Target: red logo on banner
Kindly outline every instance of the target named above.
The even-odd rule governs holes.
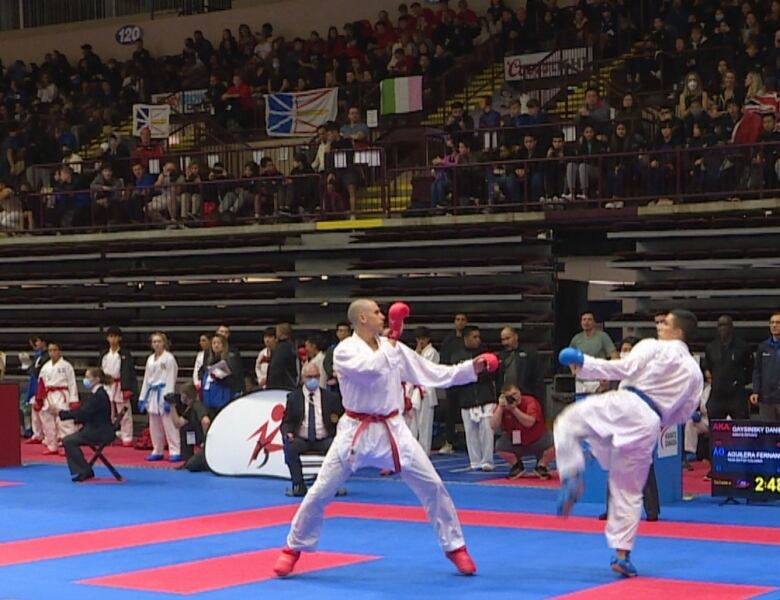
[[[258,459],[261,452],[263,453],[263,457],[262,461],[257,468],[260,469],[267,463],[271,453],[279,451],[283,449],[283,444],[272,443],[274,439],[280,431],[281,427],[281,421],[283,417],[285,409],[283,405],[279,404],[273,407],[271,415],[271,421],[266,422],[248,438],[250,440],[257,436],[257,442],[250,459],[249,464]],[[268,435],[267,433],[269,425],[273,422],[280,424]]]

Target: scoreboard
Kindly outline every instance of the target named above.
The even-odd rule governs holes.
[[[765,501],[780,500],[780,423],[739,420],[712,420],[710,424],[710,430],[712,453],[712,495]]]

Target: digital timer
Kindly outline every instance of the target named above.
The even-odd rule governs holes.
[[[780,477],[772,477],[756,476],[754,479],[754,491],[757,493],[775,493],[780,494]]]

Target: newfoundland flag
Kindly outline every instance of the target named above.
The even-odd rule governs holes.
[[[279,93],[266,95],[266,128],[269,136],[311,136],[315,134],[319,126],[336,119],[338,110],[338,88],[327,88],[295,93]]]

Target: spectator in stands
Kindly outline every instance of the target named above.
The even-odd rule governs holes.
[[[686,192],[699,193],[716,190],[722,156],[718,153],[709,149],[716,144],[716,140],[708,125],[701,125],[695,121],[692,126],[692,131],[685,147],[690,151],[685,153],[684,160],[687,169]]]
[[[348,194],[350,215],[354,215],[357,204],[357,191],[360,180],[360,174],[354,164],[354,151],[355,143],[353,139],[341,135],[338,125],[330,122],[327,126],[329,143],[331,151],[326,155],[327,169],[334,174],[339,187],[345,188]]]
[[[780,132],[777,131],[776,122],[776,117],[774,113],[766,113],[761,116],[762,126],[762,130],[758,138],[757,142],[765,145],[759,146],[757,152],[752,161],[761,172],[763,179],[762,187],[765,189],[777,189],[780,181]]]
[[[235,183],[229,183],[225,184],[226,191],[220,195],[219,214],[223,220],[230,223],[234,222],[245,206],[254,206],[257,187],[257,179],[260,174],[259,166],[253,161],[245,163],[242,175],[242,181]],[[222,169],[215,164],[214,169],[214,179],[224,178],[228,180],[232,178]]]
[[[594,87],[589,87],[585,93],[585,103],[579,110],[575,118],[575,123],[578,129],[583,131],[587,125],[593,126],[595,133],[604,134],[606,130],[605,128],[610,120],[610,108],[606,100],[602,99],[599,94],[598,89]]]
[[[225,128],[233,129],[237,126],[248,128],[252,126],[254,107],[254,103],[250,86],[245,83],[240,75],[234,75],[232,79],[232,85],[222,95],[221,100],[226,104],[226,111],[223,118],[227,120],[222,123]]]
[[[739,104],[733,100],[728,100],[725,106],[726,110],[715,123],[714,132],[718,141],[722,143],[730,142],[734,131],[742,117]]]
[[[492,375],[482,372],[474,383],[448,388],[448,398],[453,397],[460,407],[465,433],[470,466],[471,470],[493,471],[494,467],[493,455],[494,443],[493,431],[490,426],[490,421],[496,406],[496,396]],[[482,342],[479,327],[472,325],[466,325],[463,330],[463,347],[455,350],[449,358],[454,363],[472,359],[481,353]]]
[[[21,202],[6,181],[0,179],[0,230],[18,230],[23,228],[23,207]]]
[[[175,163],[171,161],[167,161],[164,165],[155,183],[155,190],[157,193],[147,206],[147,217],[154,221],[168,220],[176,222],[179,217],[179,196],[181,188],[180,184],[184,182],[183,175],[179,172]]]
[[[711,118],[717,118],[725,114],[728,101],[731,100],[739,104],[741,101],[740,94],[737,88],[737,80],[736,73],[732,70],[727,70],[723,75],[717,91],[711,99],[709,114]]]
[[[196,160],[191,160],[186,169],[180,195],[181,209],[181,216],[182,220],[200,220],[201,214],[202,192],[200,168],[200,163]]]
[[[264,347],[258,354],[255,363],[255,372],[259,389],[265,389],[267,384],[268,369],[271,357],[276,344],[276,331],[274,327],[268,327],[264,330],[263,337]]]
[[[492,96],[487,95],[479,97],[479,106],[480,114],[478,122],[479,129],[494,129],[500,127],[501,123],[501,115],[493,107],[493,101]]]
[[[276,167],[273,161],[270,157],[265,157],[261,159],[259,170],[259,180],[255,189],[254,200],[254,204],[255,218],[260,218],[265,215],[272,215],[279,209],[281,202],[280,198],[281,194],[284,190],[284,181],[281,173]],[[245,165],[245,177],[248,171]],[[251,171],[254,172],[254,166]],[[282,207],[287,210],[286,206]]]
[[[598,329],[594,313],[587,310],[581,313],[580,322],[582,331],[574,336],[568,346],[577,348],[586,354],[595,358],[610,359],[618,358],[619,354],[613,342],[607,333]],[[600,381],[582,380],[578,378],[576,382],[576,393],[600,393],[608,389],[609,381]]]
[[[761,421],[772,422],[780,422],[780,313],[771,314],[769,325],[770,331],[770,337],[759,344],[755,354],[752,381],[752,393],[749,398],[750,404],[759,408],[759,417]]]
[[[287,323],[282,323],[276,326],[276,345],[272,353],[268,369],[267,389],[284,389],[293,390],[298,384],[298,356],[292,340],[292,327]]]
[[[605,206],[611,208],[622,208],[627,188],[632,185],[635,176],[637,172],[637,162],[635,156],[637,146],[629,134],[627,125],[619,121],[615,126],[608,149],[609,153],[615,155],[606,161],[607,181],[607,195],[613,200]]]
[[[77,153],[73,151],[72,147],[67,144],[61,146],[62,164],[71,167],[73,171],[78,174],[81,174],[83,170],[83,158]]]
[[[292,198],[290,208],[293,215],[308,214],[313,214],[319,210],[319,178],[309,164],[306,155],[302,153],[296,153],[293,158],[293,166],[290,172],[291,182],[289,186]]]
[[[465,141],[461,140],[457,144],[457,150],[443,157],[435,156],[432,162],[435,174],[435,179],[431,186],[431,196],[432,208],[437,209],[444,208],[452,199],[453,203],[458,199],[451,196],[455,193],[453,186],[454,176],[454,171],[457,165],[470,163],[470,150]],[[465,191],[461,189],[460,192]]]
[[[324,125],[320,125],[317,130],[317,136],[315,139],[318,145],[314,159],[311,164],[312,169],[317,173],[323,173],[326,166],[326,161],[325,156],[330,150],[330,144],[327,127]]]
[[[125,181],[129,181],[131,173],[130,155],[130,151],[116,132],[112,132],[108,138],[108,149],[100,156],[101,161],[110,163],[114,169],[117,175]]]
[[[686,139],[688,139],[692,137],[694,125],[698,125],[700,129],[704,129],[709,130],[711,127],[711,120],[709,114],[705,111],[700,99],[696,98],[691,100],[688,112],[683,121]]]
[[[123,206],[123,193],[124,183],[121,179],[114,176],[111,164],[105,163],[101,166],[99,174],[95,177],[90,186],[93,205],[94,222],[101,224],[113,224],[121,222],[127,207]]]
[[[161,159],[163,155],[162,147],[159,143],[152,139],[151,135],[151,131],[147,126],[139,130],[139,140],[132,152],[131,157],[133,161],[141,163],[148,171],[150,159]]]
[[[705,379],[711,386],[708,408],[709,416],[714,419],[724,419],[728,417],[735,419],[749,419],[749,414],[745,389],[750,379],[752,368],[752,353],[747,343],[734,335],[734,327],[732,317],[728,315],[721,315],[717,321],[717,338],[707,345],[702,362]]]
[[[156,182],[156,178],[147,171],[141,162],[137,162],[132,165],[131,172],[132,170],[131,187],[127,204],[127,221],[131,223],[140,223],[144,221],[144,216],[146,207],[151,200]]]
[[[220,60],[230,64],[238,61],[240,54],[237,40],[234,37],[231,30],[227,28],[223,30],[221,40],[217,50],[217,54]]]
[[[649,160],[645,169],[645,180],[648,197],[658,199],[650,201],[653,203],[667,204],[672,202],[666,196],[671,192],[676,171],[677,159],[676,150],[679,146],[674,139],[671,123],[662,121],[659,135],[653,147],[653,151],[649,156]]]
[[[497,389],[503,389],[505,385],[513,385],[526,394],[533,395],[539,402],[544,402],[546,396],[544,378],[544,370],[536,351],[530,349],[524,350],[520,348],[518,331],[514,327],[506,326],[500,331],[500,339],[503,349],[499,354],[500,364],[496,376],[496,385]]]
[[[336,394],[328,391],[320,385],[322,375],[320,367],[315,363],[309,362],[302,369],[303,386],[298,387],[287,396],[287,402],[282,423],[282,431],[285,447],[285,454],[292,481],[291,497],[304,497],[307,491],[304,481],[300,456],[307,452],[326,454],[335,436],[337,422],[344,411],[340,397]]]
[[[494,432],[500,432],[501,436],[496,444],[495,451],[511,466],[507,479],[516,479],[522,477],[525,472],[523,457],[532,456],[537,460],[534,472],[539,478],[545,480],[550,479],[548,464],[554,457],[554,440],[552,434],[546,428],[541,404],[538,399],[528,392],[523,393],[515,384],[507,383],[502,386],[497,405],[490,419],[490,425]]]
[[[558,203],[561,196],[572,198],[574,190],[569,186],[567,177],[568,159],[573,154],[565,143],[564,137],[563,133],[557,131],[552,134],[551,144],[546,155],[547,160],[544,164],[545,176],[545,188],[547,200],[554,203]]]
[[[498,154],[491,157],[491,163],[495,157],[495,164],[488,168],[487,176],[488,196],[488,206],[504,205],[510,202],[519,202],[522,192],[515,170],[517,166],[516,160],[517,156],[506,143],[502,143],[498,150]],[[497,161],[507,161],[503,164]]]
[[[683,119],[688,116],[691,106],[692,100],[699,100],[699,107],[705,107],[709,105],[709,98],[707,93],[703,86],[700,76],[695,72],[690,72],[687,76],[683,90],[679,96],[678,107],[678,117]]]
[[[451,111],[445,122],[444,130],[451,135],[454,143],[464,139],[468,139],[473,138],[474,122],[471,116],[466,113],[462,102],[457,101],[452,103],[451,107]]]
[[[540,145],[545,146],[549,143],[550,137],[550,132],[547,126],[550,122],[547,114],[541,110],[541,105],[538,99],[534,98],[530,98],[526,103],[527,112],[519,115],[516,120],[516,126],[521,127],[527,127],[536,137]],[[524,130],[521,134],[525,134]]]
[[[209,64],[211,56],[214,52],[213,46],[209,40],[205,38],[201,30],[195,30],[193,34],[194,42],[194,46],[200,60],[205,64]]]
[[[538,202],[544,199],[544,166],[541,161],[544,157],[543,151],[538,145],[538,141],[535,133],[531,132],[526,132],[523,141],[523,147],[519,150],[518,159],[530,162],[525,162],[515,168],[514,172],[517,177],[519,184],[524,191],[525,202]]]
[[[580,162],[568,162],[566,172],[568,192],[563,195],[564,200],[571,201],[574,193],[577,200],[587,201],[591,190],[591,184],[595,183],[600,187],[601,171],[601,159],[585,159]],[[596,136],[595,128],[590,124],[585,126],[578,146],[577,157],[586,157],[605,153],[605,146]],[[578,181],[580,193],[576,193]]]
[[[351,139],[356,148],[367,146],[370,142],[370,130],[366,124],[362,122],[360,108],[357,106],[350,106],[347,113],[348,122],[340,128],[340,135],[344,138]]]

